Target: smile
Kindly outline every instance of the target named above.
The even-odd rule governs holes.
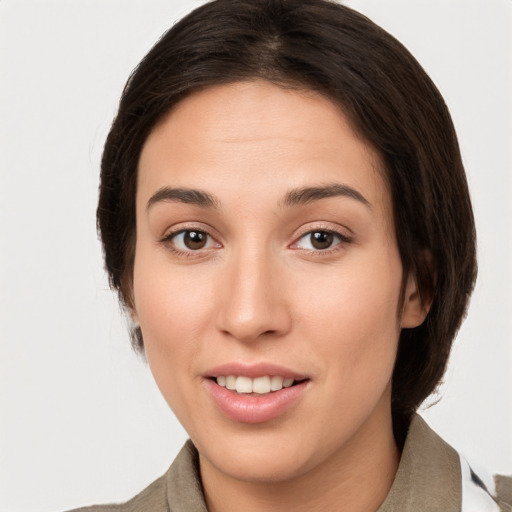
[[[262,423],[276,419],[292,410],[302,399],[311,385],[311,379],[303,376],[294,375],[290,372],[282,371],[287,376],[267,374],[257,373],[254,367],[243,371],[241,367],[237,370],[230,365],[229,371],[217,371],[203,381],[208,394],[220,412],[226,417],[236,422],[249,424]],[[267,372],[274,372],[267,367]]]
[[[215,379],[218,385],[239,394],[251,394],[253,393],[262,395],[282,390],[280,389],[291,387],[295,382],[293,378],[287,378],[280,376],[264,376],[253,378],[241,375],[239,376],[229,375],[227,376],[219,376]]]

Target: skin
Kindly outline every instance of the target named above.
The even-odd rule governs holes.
[[[407,276],[404,305],[398,308],[403,273],[393,226],[391,199],[378,154],[356,135],[342,112],[331,101],[313,92],[283,89],[261,80],[213,87],[189,96],[158,124],[147,139],[140,158],[137,197],[137,237],[133,278],[133,319],[141,325],[149,366],[163,395],[199,450],[201,474],[209,511],[318,510],[375,511],[387,495],[398,466],[399,454],[392,433],[390,397],[391,378],[401,327],[416,327],[426,316],[413,277]],[[259,424],[245,424],[225,417],[204,387],[205,373],[214,366],[231,362],[273,362],[308,376],[309,382],[299,401],[279,417]],[[357,191],[367,203],[344,194],[287,206],[285,199],[291,189],[339,184]],[[201,205],[174,199],[149,200],[164,187],[199,189],[214,197],[214,205]],[[198,250],[185,246],[183,235],[172,235],[186,229],[208,233],[206,245]],[[310,232],[334,232],[331,247],[319,249],[312,245]]]

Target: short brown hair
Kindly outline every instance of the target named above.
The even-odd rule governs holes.
[[[401,438],[413,412],[438,384],[444,372],[453,340],[465,313],[476,276],[476,246],[474,221],[468,189],[455,131],[447,108],[439,92],[421,66],[399,42],[364,16],[346,7],[327,0],[216,0],[197,8],[164,34],[132,73],[123,92],[118,111],[104,148],[97,219],[111,284],[127,307],[132,306],[131,285],[135,244],[135,203],[138,162],[142,147],[155,124],[181,100],[195,91],[209,86],[253,79],[266,79],[280,86],[315,90],[335,102],[350,119],[354,128],[382,157],[392,196],[395,227],[404,273],[413,272],[422,296],[433,301],[424,324],[416,328],[402,330],[393,377],[392,408],[396,436]],[[138,329],[135,346],[143,347],[142,335]]]

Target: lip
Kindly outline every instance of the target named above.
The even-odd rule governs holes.
[[[246,376],[253,379],[258,377],[267,376],[280,376],[284,378],[291,378],[295,380],[304,380],[308,378],[307,375],[299,373],[280,365],[263,362],[249,365],[241,363],[234,362],[220,365],[208,370],[204,375],[207,378],[211,378],[221,376],[227,376],[231,375],[240,376]]]
[[[237,422],[249,424],[263,423],[274,419],[286,413],[302,398],[309,386],[310,380],[304,375],[278,365],[265,363],[246,365],[238,363],[229,363],[212,368],[205,374],[204,383],[208,393],[221,412],[230,419]],[[264,376],[280,376],[301,381],[290,387],[262,395],[252,394],[238,394],[217,384],[214,378],[215,376],[241,375],[253,378]]]

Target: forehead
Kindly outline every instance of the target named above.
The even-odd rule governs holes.
[[[267,188],[269,183],[276,187],[295,187],[341,181],[355,188],[362,188],[375,199],[388,200],[389,196],[379,155],[354,131],[341,109],[326,97],[308,90],[284,89],[268,82],[259,80],[211,87],[191,95],[182,101],[157,124],[144,145],[139,164],[139,195],[145,195],[164,185],[187,186],[198,184],[204,187],[222,188],[245,189],[250,186],[253,192]]]

